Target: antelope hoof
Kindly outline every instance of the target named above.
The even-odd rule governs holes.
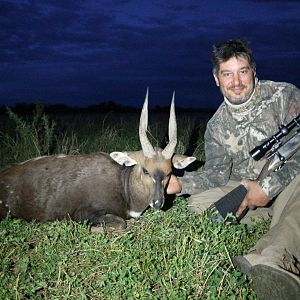
[[[102,216],[100,220],[99,221],[98,225],[94,226],[91,227],[91,233],[99,233],[107,231],[121,231],[126,229],[126,221],[122,218],[111,214],[107,214],[107,215]]]

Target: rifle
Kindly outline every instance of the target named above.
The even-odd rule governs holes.
[[[269,139],[253,149],[249,153],[252,158],[257,161],[266,156],[267,160],[257,179],[258,182],[266,177],[269,173],[278,171],[300,148],[300,114],[286,125],[281,125],[278,131]],[[246,195],[248,191],[245,186],[241,184],[216,202],[208,208],[208,217],[214,222],[218,223],[223,222],[226,218],[226,221],[232,224],[238,224],[242,218],[246,215],[249,210],[248,206],[237,219],[235,215]],[[282,138],[288,135],[296,127],[298,128],[289,139],[282,143]]]

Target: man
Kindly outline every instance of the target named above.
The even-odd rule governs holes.
[[[205,150],[206,160],[204,171],[188,173],[181,178],[171,177],[167,192],[171,193],[189,194],[188,207],[193,212],[202,213],[223,196],[242,183],[247,188],[247,193],[235,216],[239,217],[246,207],[251,209],[241,222],[247,223],[258,217],[265,217],[272,211],[273,216],[270,229],[267,234],[262,237],[248,255],[233,258],[236,267],[242,272],[250,276],[253,281],[253,287],[260,299],[300,299],[300,158],[300,150],[279,170],[271,173],[260,181],[256,180],[266,161],[265,157],[257,162],[249,156],[249,151],[269,138],[277,132],[280,125],[288,123],[300,113],[300,91],[294,86],[288,83],[267,81],[259,81],[256,76],[256,66],[252,52],[247,43],[240,40],[230,40],[213,47],[212,59],[214,79],[224,97],[224,101],[208,123],[205,134]]]

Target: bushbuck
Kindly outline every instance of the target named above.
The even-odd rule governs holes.
[[[162,209],[165,199],[165,190],[172,171],[172,166],[181,169],[189,165],[196,158],[173,154],[177,143],[177,129],[174,104],[174,93],[171,104],[169,122],[169,142],[164,149],[154,148],[147,137],[148,117],[148,90],[147,92],[140,118],[139,135],[142,150],[129,152],[96,153],[87,155],[54,155],[34,158],[8,168],[0,172],[0,219],[4,217],[9,213],[14,217],[42,222],[67,218],[80,222],[88,219],[92,225],[92,229],[96,230],[103,224],[113,228],[126,228],[126,219],[139,217],[149,206],[156,209]]]

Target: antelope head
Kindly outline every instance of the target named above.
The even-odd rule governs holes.
[[[148,90],[147,90],[145,99],[140,118],[139,129],[139,137],[142,149],[141,151],[123,152],[113,152],[109,155],[121,165],[130,166],[134,166],[133,175],[131,179],[131,190],[140,198],[144,197],[144,200],[147,204],[156,209],[160,209],[163,207],[165,199],[165,190],[172,172],[172,165],[176,168],[183,169],[196,159],[195,157],[188,157],[181,155],[174,155],[177,142],[177,126],[175,112],[175,91],[173,94],[170,111],[168,131],[169,137],[169,142],[164,149],[154,148],[147,137],[148,119]]]

